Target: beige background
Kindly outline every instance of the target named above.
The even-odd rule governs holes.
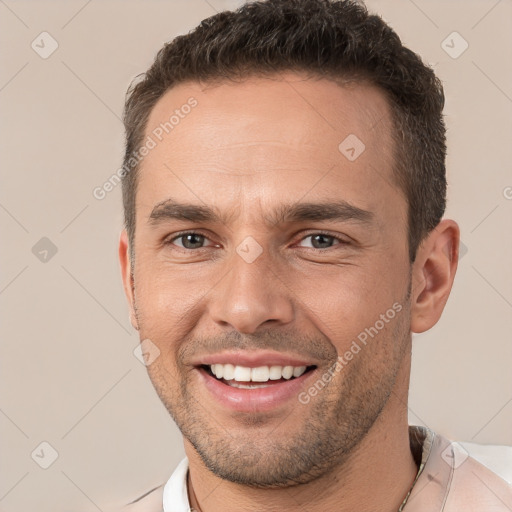
[[[152,389],[144,367],[132,354],[138,340],[130,326],[115,252],[122,216],[119,186],[100,202],[91,193],[120,167],[123,135],[120,119],[126,88],[133,77],[147,68],[163,42],[191,29],[205,17],[242,2],[217,0],[129,1],[0,1],[2,57],[0,95],[2,109],[0,219],[2,234],[0,289],[2,324],[0,423],[1,437],[0,511],[10,512],[98,511],[123,498],[128,500],[165,481],[183,455],[181,437]],[[457,440],[512,445],[512,270],[512,176],[510,171],[512,158],[512,4],[511,0],[436,1],[418,0],[372,1],[367,5],[384,16],[406,43],[428,60],[445,83],[449,145],[449,216],[459,221],[467,252],[461,259],[454,289],[443,318],[434,329],[415,338],[410,404],[410,422],[427,425]],[[48,31],[60,47],[44,60],[30,46],[42,31]],[[442,49],[442,41],[456,30],[470,46],[455,60]],[[58,252],[43,263],[31,250],[43,236],[51,240]],[[51,449],[38,446],[45,440],[58,452],[58,458],[46,471],[36,464],[50,461]],[[462,49],[462,39],[447,39],[452,52]]]

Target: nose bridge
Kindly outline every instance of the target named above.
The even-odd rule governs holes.
[[[210,304],[210,314],[213,321],[224,326],[228,324],[240,332],[249,333],[256,331],[263,324],[269,321],[285,324],[291,321],[293,317],[293,308],[291,299],[281,281],[276,277],[277,271],[273,267],[272,255],[267,251],[252,237],[248,236],[238,245],[228,261],[228,272],[215,289]]]

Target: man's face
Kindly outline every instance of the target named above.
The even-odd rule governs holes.
[[[207,467],[222,478],[249,485],[275,487],[310,481],[345,460],[392,402],[406,398],[407,357],[410,340],[409,298],[410,272],[407,242],[407,204],[393,177],[391,122],[388,104],[378,89],[360,84],[343,88],[328,80],[309,80],[288,72],[282,80],[254,79],[204,88],[197,83],[182,84],[167,92],[153,109],[145,132],[158,142],[143,161],[137,190],[134,275],[134,318],[142,340],[150,339],[161,353],[147,369],[158,394],[183,433],[188,450],[193,446]],[[153,133],[193,96],[198,103],[159,142]],[[212,374],[212,369],[228,378],[219,379]],[[204,210],[175,207],[188,204]],[[218,217],[204,214],[211,209]]]

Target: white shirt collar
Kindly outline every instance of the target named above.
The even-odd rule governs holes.
[[[170,478],[165,485],[163,493],[163,508],[164,512],[190,512],[190,506],[188,498],[187,485],[188,459],[186,456],[178,465]]]

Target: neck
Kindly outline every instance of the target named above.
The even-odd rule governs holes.
[[[256,489],[222,480],[208,470],[190,444],[185,440],[185,447],[189,461],[188,489],[191,507],[199,512],[219,512],[227,510],[242,510],[250,512],[265,510],[278,510],[282,512],[291,512],[303,508],[309,512],[324,512],[329,509],[344,512],[356,510],[363,512],[378,510],[384,512],[396,512],[413,484],[418,469],[410,451],[407,415],[407,394],[409,377],[409,364],[403,364],[392,394],[378,419],[365,437],[344,463],[323,476],[309,483],[286,488],[272,489]]]

